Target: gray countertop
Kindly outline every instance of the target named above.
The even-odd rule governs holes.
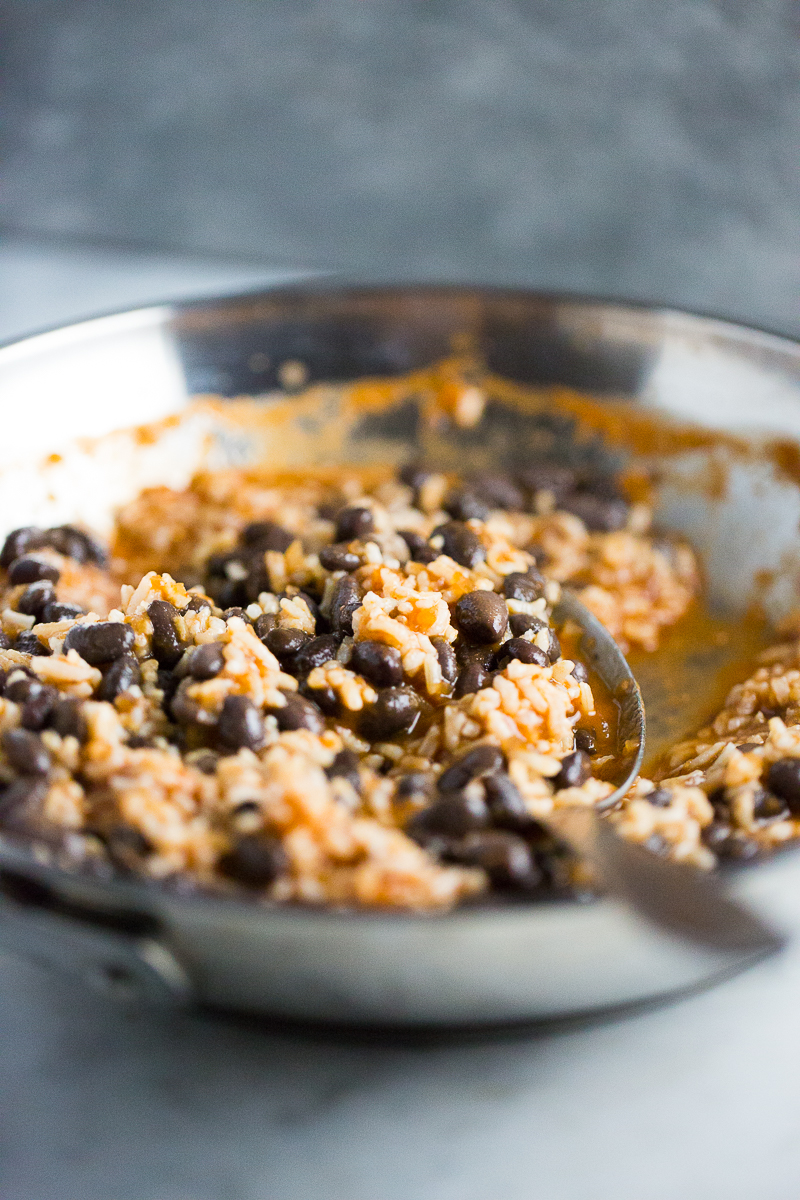
[[[1,224],[31,233],[88,240],[117,239],[140,245],[391,275],[508,283],[632,297],[715,311],[794,332],[800,279],[800,176],[796,170],[800,143],[800,10],[794,0],[363,0],[3,0],[3,102]]]
[[[778,960],[684,1002],[613,1022],[553,1033],[423,1046],[347,1043],[192,1015],[127,1011],[14,958],[0,956],[0,1109],[0,1197],[7,1200],[501,1200],[794,1200],[800,1189],[800,951],[791,949]],[[57,249],[32,242],[7,242],[0,249],[0,337],[102,310],[192,291],[252,286],[276,274],[193,261]]]

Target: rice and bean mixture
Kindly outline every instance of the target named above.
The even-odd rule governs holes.
[[[35,837],[97,870],[121,870],[285,901],[436,909],[492,891],[536,896],[567,892],[581,881],[581,868],[540,822],[560,804],[602,805],[614,788],[602,775],[616,752],[613,713],[550,620],[562,583],[568,583],[625,647],[656,648],[661,630],[684,615],[699,587],[696,563],[690,547],[650,536],[647,506],[629,503],[610,477],[542,462],[517,475],[455,479],[411,464],[398,475],[340,471],[333,475],[276,476],[239,470],[199,475],[186,490],[150,489],[120,513],[110,548],[76,527],[17,529],[0,552],[0,826],[9,833]],[[789,812],[763,823],[757,780],[790,771],[779,764],[800,749],[792,705],[800,705],[797,648],[771,663],[734,703],[752,722],[720,729],[716,756],[688,751],[667,783],[641,781],[613,817],[625,835],[704,866],[723,843],[721,811],[731,838],[793,836]],[[753,717],[753,694],[770,698],[769,719]],[[772,781],[770,794],[791,809],[787,788]]]
[[[676,848],[690,840],[698,846],[691,858],[704,866],[713,866],[718,857],[749,861],[800,835],[800,628],[796,619],[784,628],[785,639],[761,654],[753,674],[733,687],[714,720],[690,739],[673,746],[659,765],[657,787],[645,796],[651,786],[640,780],[623,812],[617,816],[621,832],[659,852],[675,855]],[[682,811],[691,812],[691,821],[679,829]]]

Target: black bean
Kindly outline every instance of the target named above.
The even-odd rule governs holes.
[[[271,590],[271,584],[269,575],[263,559],[259,558],[251,562],[244,585],[246,599],[248,603],[256,602],[262,594]]]
[[[513,636],[518,637],[522,636],[525,632],[531,631],[535,634],[539,632],[543,629],[547,628],[547,623],[542,619],[529,614],[521,613],[514,614],[512,613],[509,618],[509,624],[510,630]]]
[[[7,569],[17,559],[33,550],[40,549],[46,545],[43,532],[39,527],[21,527],[11,532],[6,538],[0,553],[0,566]]]
[[[791,814],[790,809],[784,800],[760,789],[754,798],[753,817],[760,824],[768,824],[778,821],[790,819]]]
[[[736,748],[742,753],[747,753],[755,749],[761,748],[761,743],[755,742],[749,742],[738,745]]]
[[[311,689],[306,683],[301,683],[299,692],[314,703],[326,716],[338,716],[341,707],[338,695],[334,689],[328,685]]]
[[[84,530],[71,525],[58,526],[43,531],[43,544],[50,546],[60,553],[72,558],[81,564],[89,562],[101,566],[105,566],[107,561],[107,554],[104,546]]]
[[[432,636],[430,640],[435,648],[443,679],[449,683],[454,683],[458,673],[458,663],[454,649],[444,638],[437,636]]]
[[[549,644],[547,653],[550,664],[553,664],[561,658],[562,651],[560,641],[552,627],[549,631]]]
[[[227,577],[227,569],[229,565],[236,563],[241,566],[242,562],[241,553],[236,551],[229,551],[224,553],[215,553],[208,556],[205,566],[206,571],[209,575],[223,578]]]
[[[81,742],[86,740],[88,732],[85,716],[83,700],[72,697],[66,697],[58,701],[53,710],[51,718],[51,723],[55,731],[62,737],[73,736]]]
[[[751,862],[760,857],[762,850],[758,842],[740,831],[735,830],[723,823],[714,822],[703,830],[703,839],[706,845],[721,857],[743,862]]]
[[[504,578],[503,589],[505,597],[509,599],[527,602],[532,602],[540,598],[543,594],[544,579],[536,572],[531,572],[524,574],[520,572],[512,572]],[[538,580],[534,577],[538,575]]]
[[[218,862],[219,871],[230,879],[247,887],[258,888],[266,887],[288,868],[288,859],[279,841],[264,834],[249,834],[240,836],[226,853],[221,856]]]
[[[255,632],[260,639],[264,642],[269,632],[277,626],[277,616],[273,613],[265,613],[256,618],[254,625]]]
[[[455,620],[462,634],[472,643],[483,645],[498,642],[505,635],[508,625],[508,610],[505,600],[493,592],[477,590],[460,597],[455,606],[454,613]]]
[[[14,664],[1,673],[0,680],[0,689],[5,698],[9,699],[18,704],[23,703],[31,693],[39,690],[44,686],[37,674],[29,667],[18,664]]]
[[[430,541],[438,553],[446,555],[462,566],[472,569],[485,560],[486,552],[478,536],[465,524],[454,520],[434,529]],[[439,538],[442,542],[441,549],[437,549]]]
[[[51,623],[74,619],[84,614],[85,610],[79,605],[71,603],[55,601],[45,605],[41,615],[42,622],[47,623]]]
[[[225,659],[222,645],[216,641],[198,646],[192,651],[188,664],[188,673],[194,679],[199,681],[212,679],[218,675],[225,665]]]
[[[337,514],[335,540],[339,542],[348,542],[358,539],[362,539],[374,530],[374,520],[371,511],[367,508],[356,506],[347,506]]]
[[[488,671],[478,663],[473,663],[464,667],[460,673],[456,682],[453,695],[456,700],[483,689],[490,683],[491,677]]]
[[[530,565],[524,573],[524,577],[532,583],[538,591],[540,596],[544,594],[546,579],[544,575],[539,571],[534,563]]]
[[[22,727],[29,730],[38,731],[44,728],[48,721],[59,697],[57,689],[47,686],[43,686],[28,696],[22,707],[20,717]]]
[[[588,779],[590,772],[590,765],[588,757],[583,751],[577,750],[565,756],[561,762],[561,767],[558,773],[552,781],[556,790],[580,786]]]
[[[646,795],[646,800],[652,805],[659,807],[669,807],[673,799],[672,793],[668,789],[656,787]]]
[[[176,692],[180,684],[180,678],[177,674],[165,668],[158,668],[157,673],[156,682],[157,686],[162,692],[164,696],[164,704],[168,707],[169,703]]]
[[[505,772],[501,771],[486,778],[484,782],[485,794],[493,824],[510,829],[527,831],[536,825],[518,788]]]
[[[492,887],[498,890],[530,891],[539,887],[544,882],[542,873],[531,852],[530,848],[522,838],[512,833],[491,830],[483,832],[469,834],[459,843],[448,851],[446,857],[453,861],[483,868],[488,874]]]
[[[518,660],[524,663],[545,667],[550,663],[547,654],[532,642],[520,637],[509,639],[499,647],[494,657],[493,666],[497,669],[504,669],[513,660]]]
[[[11,648],[11,640],[6,633],[0,630],[0,649],[7,649]]]
[[[364,736],[373,741],[380,741],[409,730],[415,725],[420,711],[420,700],[416,692],[407,687],[389,687],[380,692],[375,703],[364,710],[362,714],[361,725]]]
[[[231,581],[219,576],[209,575],[204,582],[205,587],[215,606],[223,610],[240,601],[246,601],[246,591],[239,581]]]
[[[398,474],[400,481],[410,487],[416,492],[422,487],[426,480],[430,478],[432,472],[418,463],[409,463],[404,465],[399,469]]]
[[[361,782],[358,769],[359,765],[359,758],[352,750],[342,749],[335,757],[333,761],[326,769],[326,774],[329,779],[338,777],[346,779],[358,794],[361,790]]]
[[[332,544],[322,548],[319,553],[320,564],[325,570],[350,572],[356,570],[360,564],[360,557],[348,550],[346,544]]]
[[[491,645],[475,646],[460,639],[456,644],[455,649],[457,661],[460,668],[476,663],[490,671],[495,652]]]
[[[286,698],[286,704],[279,708],[267,709],[276,719],[279,730],[286,731],[304,729],[314,733],[321,733],[325,728],[323,716],[316,704],[309,699],[294,693],[287,693]]]
[[[239,538],[240,544],[263,552],[270,551],[285,552],[295,539],[294,535],[281,526],[271,521],[249,523],[242,531]]]
[[[534,464],[520,472],[518,478],[523,487],[533,492],[547,491],[553,494],[557,502],[575,488],[576,480],[576,474],[573,469],[553,463],[542,462]]]
[[[42,778],[29,775],[15,780],[0,793],[0,821],[5,827],[24,829],[39,813],[47,793],[47,784]]]
[[[219,717],[217,727],[218,739],[226,746],[232,749],[247,748],[254,750],[261,748],[265,739],[262,714],[250,698],[240,695],[233,695],[226,697]]]
[[[411,772],[399,778],[397,782],[396,795],[397,799],[406,799],[413,796],[427,796],[432,787],[432,780],[431,776],[422,772]]]
[[[496,746],[483,744],[466,753],[442,773],[437,785],[440,792],[455,792],[465,788],[472,780],[493,774],[503,769],[505,762],[503,752]]]
[[[786,801],[792,813],[796,814],[800,813],[800,758],[788,757],[777,760],[769,766],[765,781],[769,791]]]
[[[727,790],[724,786],[720,786],[708,793],[708,798],[714,810],[723,820],[730,820],[730,805],[728,799]]]
[[[113,702],[117,696],[141,683],[141,671],[137,658],[132,654],[126,653],[113,661],[104,671],[102,680],[95,694],[95,698],[102,701]]]
[[[404,530],[398,532],[405,542],[408,548],[411,560],[419,563],[426,564],[435,560],[440,552],[434,549],[424,537],[413,531]]]
[[[120,622],[99,622],[94,624],[76,625],[69,630],[64,641],[65,652],[73,648],[88,664],[96,666],[113,661],[132,650],[134,643],[134,632],[130,626]]]
[[[195,594],[191,596],[187,604],[185,611],[195,612],[199,612],[205,609],[210,609],[212,606],[208,598],[204,596]]]
[[[574,736],[575,748],[591,756],[597,752],[596,735],[592,729],[584,728],[576,728]]]
[[[580,662],[575,662],[571,672],[574,679],[580,683],[588,682],[588,671],[585,665]]]
[[[519,511],[523,509],[525,501],[524,496],[520,488],[506,475],[481,474],[471,479],[468,485],[471,491],[489,504],[491,508],[499,508],[511,511]]]
[[[2,736],[2,745],[9,764],[20,774],[44,776],[49,771],[51,764],[51,757],[40,737],[35,733],[22,729],[5,730]]]
[[[316,637],[307,642],[292,663],[292,672],[301,675],[307,675],[315,668],[335,659],[339,645],[339,639],[332,635],[328,634]]]
[[[658,832],[654,832],[641,843],[642,847],[651,853],[660,856],[665,857],[669,854],[670,848],[670,843],[664,835]]]
[[[9,568],[9,583],[13,585],[28,584],[42,580],[49,580],[54,583],[59,582],[60,572],[57,567],[50,563],[34,557],[22,557],[12,562]]]
[[[402,659],[399,651],[395,648],[376,641],[366,640],[354,643],[349,665],[351,669],[377,687],[395,686],[402,683],[403,677]]]
[[[484,799],[478,795],[465,793],[446,795],[412,816],[406,826],[406,832],[415,840],[424,841],[434,835],[441,835],[447,837],[461,837],[469,832],[483,828],[489,823],[489,811]]]
[[[337,514],[341,510],[343,498],[337,494],[321,501],[317,506],[317,513],[321,519],[329,521],[335,521]]]
[[[281,661],[291,658],[312,640],[310,635],[302,630],[288,627],[276,627],[269,631],[264,639],[264,643],[271,652]]]
[[[159,672],[159,686],[164,693],[163,707],[165,712],[170,719],[183,726],[199,725],[204,726],[216,725],[216,718],[213,713],[198,702],[188,691],[193,682],[190,678],[182,680],[176,689],[177,678],[169,672]]]
[[[567,494],[559,502],[559,507],[579,517],[591,532],[612,532],[623,528],[627,522],[628,504],[620,498],[600,496],[587,491],[578,491]]]
[[[340,578],[335,585],[331,599],[330,615],[331,623],[334,634],[343,635],[353,635],[353,614],[361,604],[361,598],[360,591],[356,582],[351,575],[345,575]]]
[[[206,750],[191,761],[192,765],[203,773],[210,776],[215,774],[219,763],[219,757],[213,750]]]
[[[156,745],[154,738],[133,734],[128,737],[127,744],[129,748],[134,749],[152,748]]]
[[[469,488],[459,488],[451,492],[445,499],[442,508],[457,521],[467,521],[471,519],[485,520],[491,508]]]
[[[170,669],[176,666],[183,653],[184,647],[178,636],[174,621],[179,612],[170,602],[160,599],[152,602],[148,607],[147,612],[153,627],[151,643],[153,653],[160,665]]]
[[[16,704],[23,704],[31,697],[43,690],[45,686],[38,677],[17,667],[7,676],[2,695]]]
[[[52,652],[49,647],[44,645],[33,631],[22,631],[17,637],[12,648],[19,652],[35,656],[50,656]]]
[[[250,624],[250,620],[244,608],[238,605],[227,608],[223,612],[222,617],[226,622],[235,618],[243,620],[246,624]]]
[[[25,614],[40,618],[45,606],[55,601],[56,595],[53,583],[48,579],[42,579],[27,586],[20,598],[16,603],[16,610]]]
[[[151,853],[153,849],[153,845],[141,831],[132,826],[124,824],[117,824],[108,833],[104,839],[109,856],[116,865],[128,870],[135,870],[141,867],[141,860]]]
[[[210,575],[207,582],[207,589],[209,594],[214,600],[216,605],[225,611],[243,611],[240,606],[249,603],[245,580],[241,579],[233,580]]]
[[[231,815],[235,823],[238,823],[238,818],[261,817],[261,804],[256,800],[244,800],[237,803],[233,809]]]
[[[730,822],[723,817],[718,817],[702,830],[702,837],[705,845],[716,853],[724,853],[724,845],[729,839],[733,831],[730,827]]]

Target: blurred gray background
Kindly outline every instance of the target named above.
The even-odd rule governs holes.
[[[788,331],[800,330],[800,6],[793,0],[52,0],[0,0],[4,124],[0,227],[14,234],[218,257],[228,263],[342,268],[363,275],[401,275],[511,282],[659,300],[727,313]]]

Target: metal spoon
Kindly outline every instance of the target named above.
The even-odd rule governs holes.
[[[728,896],[718,875],[710,875],[688,865],[672,863],[616,835],[613,826],[593,809],[571,806],[553,812],[542,822],[591,866],[601,880],[607,893],[624,901],[652,923],[690,941],[720,951],[759,958],[778,950],[786,940],[762,919]],[[640,690],[622,652],[610,634],[573,594],[565,590],[553,613],[554,623],[575,622],[581,629],[580,654],[609,689],[620,707],[617,788],[602,806],[607,811],[626,793],[641,767],[645,743],[645,712]]]

